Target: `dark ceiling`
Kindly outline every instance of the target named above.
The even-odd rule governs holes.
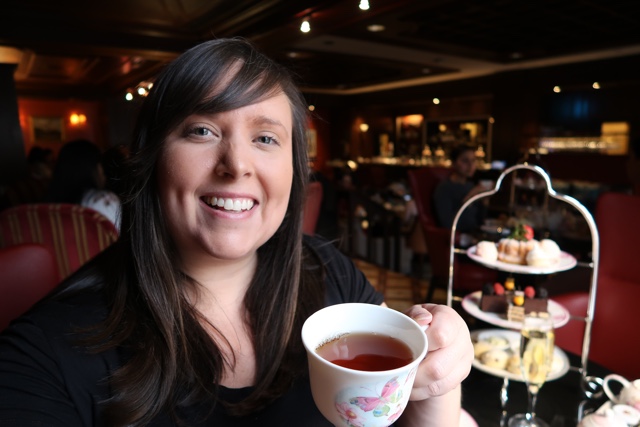
[[[362,93],[391,88],[433,83],[507,71],[618,57],[640,55],[640,3],[636,0],[623,1],[575,0],[370,0],[370,10],[359,10],[359,0],[59,0],[4,0],[0,5],[0,47],[0,58],[12,56],[19,62],[14,73],[19,95],[58,96],[96,98],[119,94],[154,76],[166,63],[194,44],[215,37],[242,36],[254,41],[264,52],[297,71],[305,92],[336,94]],[[304,34],[299,29],[304,16],[310,18],[311,32]],[[371,32],[366,28],[372,24],[384,25],[385,31]]]

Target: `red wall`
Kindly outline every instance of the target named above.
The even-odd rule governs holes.
[[[75,100],[42,100],[30,98],[18,98],[19,118],[23,136],[25,152],[28,153],[34,144],[30,121],[30,117],[63,117],[63,140],[59,142],[36,142],[39,146],[50,148],[57,154],[64,142],[81,138],[90,140],[105,149],[108,143],[107,139],[106,120],[103,107],[101,103]],[[71,125],[69,117],[73,113],[86,115],[86,123],[75,126]]]

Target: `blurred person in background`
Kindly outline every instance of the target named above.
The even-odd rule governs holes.
[[[483,191],[487,191],[487,187],[477,184],[473,180],[477,167],[477,163],[474,146],[461,144],[452,149],[450,154],[452,171],[448,179],[441,181],[435,189],[433,201],[437,219],[440,227],[451,228],[457,212],[468,199]],[[457,230],[461,232],[469,232],[480,226],[484,219],[486,209],[482,203],[474,203],[467,207],[457,223]]]
[[[102,153],[99,147],[90,141],[81,139],[68,142],[63,146],[59,153],[57,161],[53,171],[52,178],[44,202],[53,203],[69,203],[78,204],[96,210],[110,220],[119,230],[120,220],[120,198],[113,192],[105,188],[106,180],[102,163]]]

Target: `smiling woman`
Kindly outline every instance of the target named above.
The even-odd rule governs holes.
[[[0,338],[0,425],[94,426],[172,426],[176,425],[261,426],[305,425],[330,426],[314,405],[309,385],[306,356],[299,333],[306,318],[324,306],[349,302],[381,304],[383,300],[353,263],[327,241],[302,236],[302,216],[308,175],[305,102],[287,71],[238,38],[207,41],[187,51],[163,71],[142,104],[131,149],[123,201],[120,239],[58,288],[57,292],[10,326]],[[468,332],[461,318],[446,306],[412,307],[406,312],[422,324],[432,322],[427,332],[432,348],[417,373],[412,417],[403,418],[404,425],[425,425],[422,413],[432,415],[434,425],[446,425],[446,417],[456,418],[460,407],[459,382],[468,374],[473,356]]]

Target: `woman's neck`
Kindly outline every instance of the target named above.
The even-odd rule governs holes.
[[[190,263],[185,266],[185,272],[197,283],[196,287],[189,290],[189,297],[197,309],[204,314],[213,307],[217,306],[236,311],[241,307],[247,290],[253,278],[257,265],[258,255],[255,253],[248,257],[232,261],[228,260],[212,259],[198,264]]]

